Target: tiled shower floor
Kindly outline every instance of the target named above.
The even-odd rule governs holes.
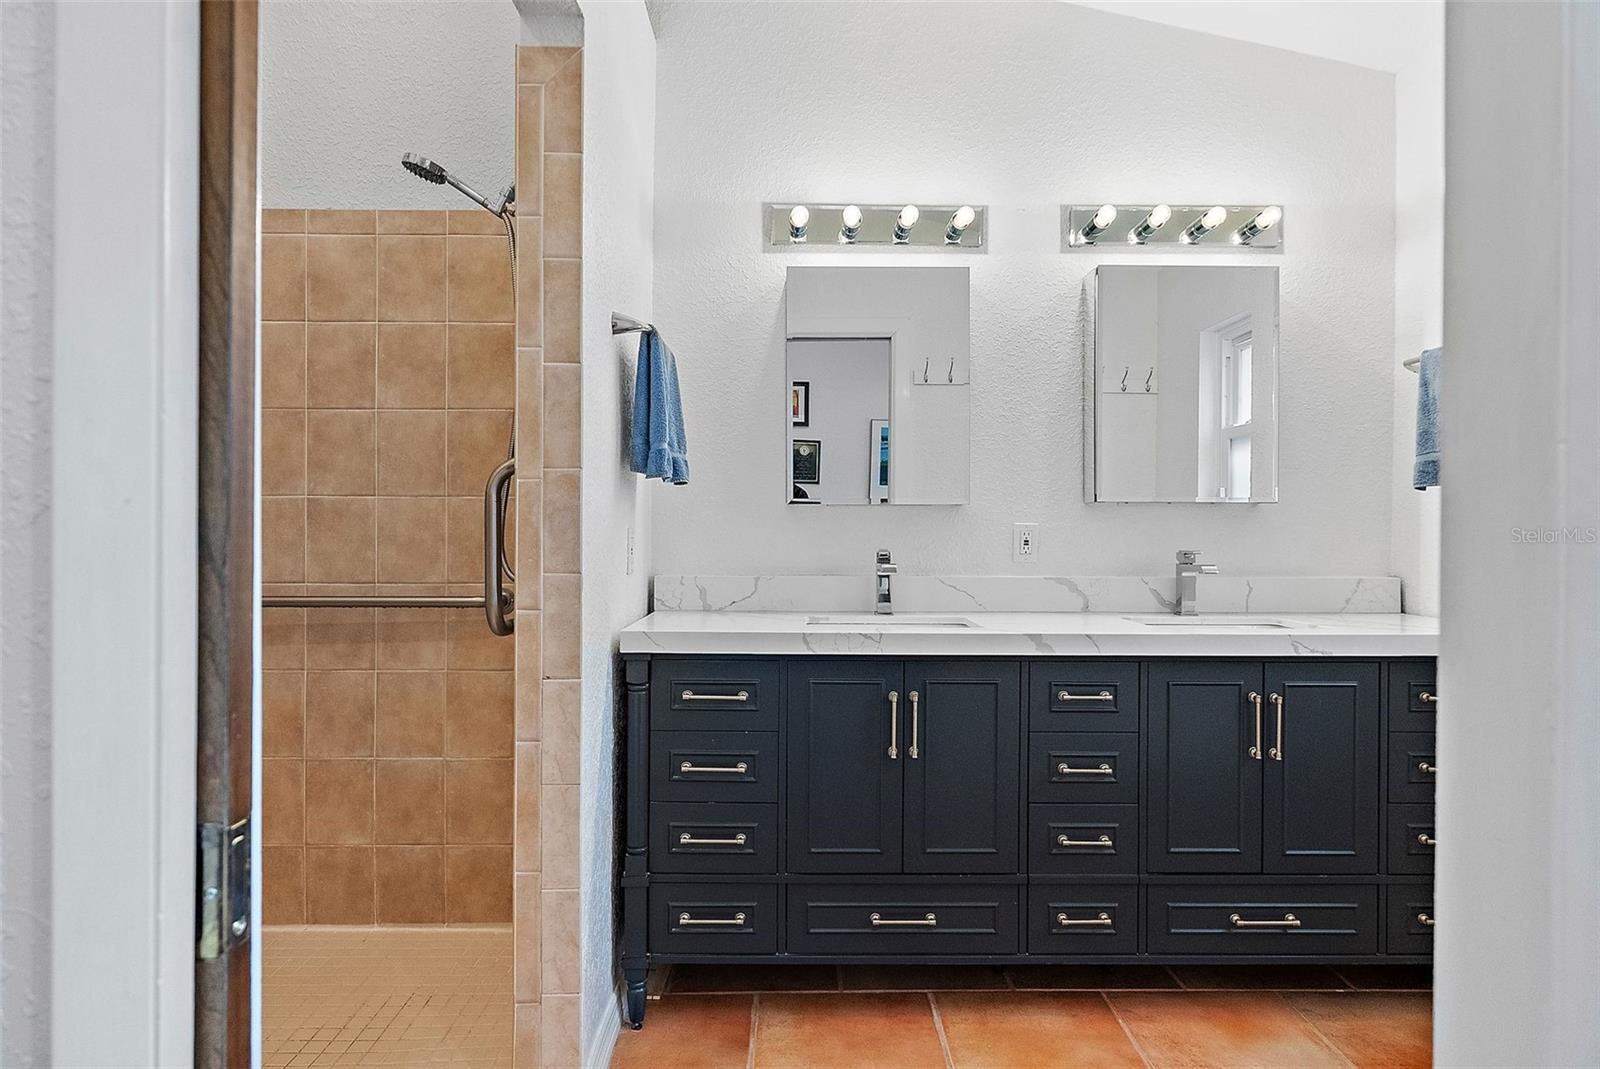
[[[512,941],[510,926],[401,928],[268,927],[263,931],[262,1060],[263,1066],[384,1066],[447,1065],[478,1069],[511,1067],[513,1046]]]

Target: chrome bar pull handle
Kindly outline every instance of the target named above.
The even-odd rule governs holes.
[[[685,689],[682,693],[682,701],[713,701],[746,702],[750,699],[748,691],[741,690],[731,694],[704,694]]]
[[[1246,920],[1236,913],[1230,915],[1229,920],[1232,926],[1239,929],[1252,928],[1266,928],[1277,929],[1296,928],[1301,927],[1302,922],[1292,913],[1285,913],[1281,920]]]
[[[742,912],[735,913],[732,918],[695,918],[687,912],[679,913],[677,920],[680,927],[701,926],[726,926],[737,927],[744,926],[746,921],[746,914]]]
[[[889,744],[887,750],[887,756],[892,760],[897,760],[899,755],[897,743],[898,733],[898,712],[899,692],[892,689],[888,694],[888,698],[890,710],[890,723]]]
[[[1435,919],[1427,913],[1418,913],[1415,918],[1419,924],[1425,927],[1432,928],[1435,924]]]
[[[1419,833],[1415,838],[1420,845],[1431,848],[1437,846],[1437,840],[1426,833]]]
[[[1101,927],[1111,927],[1115,924],[1109,914],[1102,912],[1093,918],[1077,919],[1069,917],[1067,913],[1058,913],[1055,918],[1056,926],[1061,927],[1080,927],[1084,926]]]
[[[911,738],[909,750],[909,757],[913,760],[919,759],[920,755],[919,744],[919,692],[913,689],[909,694],[911,710]]]
[[[1436,766],[1425,761],[1417,763],[1417,769],[1420,774],[1427,775],[1435,775],[1438,771]]]
[[[1417,700],[1423,703],[1430,704],[1438,703],[1438,695],[1425,691],[1421,691],[1417,696]]]
[[[1251,758],[1259,761],[1263,759],[1263,702],[1262,697],[1258,692],[1252,691],[1247,694],[1247,698],[1254,706],[1254,745],[1250,747],[1248,753]]]
[[[1066,690],[1057,691],[1056,699],[1061,702],[1084,701],[1107,701],[1112,700],[1113,696],[1109,691],[1102,690],[1094,694],[1074,694]]]
[[[1056,775],[1066,776],[1075,775],[1108,776],[1114,775],[1114,769],[1110,764],[1102,763],[1094,768],[1084,768],[1074,767],[1064,762],[1056,764]]]
[[[1284,725],[1284,698],[1275,692],[1269,695],[1269,700],[1275,705],[1276,727],[1276,741],[1274,746],[1268,750],[1268,755],[1272,760],[1283,761]]]
[[[505,539],[504,516],[500,503],[515,472],[515,460],[509,458],[496,467],[486,483],[484,494],[484,511],[483,596],[485,613],[490,631],[497,636],[507,636],[513,633],[514,621],[508,614],[512,609],[512,599],[505,588],[503,563]]]
[[[1061,834],[1056,837],[1057,846],[1065,848],[1081,847],[1100,848],[1111,848],[1115,845],[1110,835],[1102,834],[1095,839],[1089,840],[1074,840],[1065,834]]]
[[[747,834],[742,832],[730,837],[696,837],[692,833],[684,832],[679,835],[679,845],[694,846],[744,846],[747,841]]]
[[[875,912],[869,915],[870,924],[874,927],[936,927],[937,923],[936,913],[926,913],[922,919],[884,919],[879,913]]]
[[[718,766],[700,766],[688,761],[680,762],[680,774],[722,774],[741,775],[747,773],[749,767],[747,763],[742,761],[730,767]]]

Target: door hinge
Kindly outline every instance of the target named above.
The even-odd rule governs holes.
[[[247,940],[250,923],[250,820],[248,816],[229,826],[214,822],[203,822],[198,827],[197,956],[199,960],[212,960]]]

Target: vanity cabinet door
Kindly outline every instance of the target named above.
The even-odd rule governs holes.
[[[786,722],[786,826],[788,871],[800,873],[898,873],[902,871],[902,784],[909,759],[907,753],[909,704],[905,692],[902,662],[860,658],[836,660],[793,660],[788,667]]]
[[[905,670],[906,722],[903,727],[905,873],[1015,873],[1019,871],[1021,696],[1021,669],[1017,662],[967,660],[907,663]]]
[[[1268,699],[1264,811],[1264,871],[1271,873],[1374,873],[1378,872],[1380,782],[1379,665],[1375,663],[1335,663],[1299,661],[1266,664],[1265,682]]]
[[[1250,694],[1263,694],[1261,664],[1215,661],[1151,662],[1148,671],[1147,867],[1153,873],[1258,873],[1262,862],[1262,762],[1250,753],[1256,742],[1257,707]]]

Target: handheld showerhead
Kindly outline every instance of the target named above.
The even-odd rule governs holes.
[[[415,153],[404,153],[401,162],[403,167],[412,174],[430,183],[438,185],[448,184],[456,189],[493,214],[503,219],[513,212],[514,186],[507,187],[503,192],[492,198],[487,198],[465,183],[449,173],[445,168],[428,158]]]

